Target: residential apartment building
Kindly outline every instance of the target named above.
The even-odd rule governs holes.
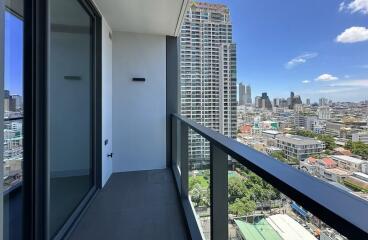
[[[320,107],[319,106],[318,111],[317,109],[319,119],[326,120],[330,119],[331,117],[331,111],[329,107],[328,106],[324,106],[324,105]]]
[[[239,105],[245,105],[246,103],[246,88],[244,84],[240,83],[239,84]]]
[[[362,142],[366,144],[368,144],[368,132],[359,132],[357,133],[353,133],[352,136],[352,141],[354,142],[358,142],[358,141]]]
[[[184,19],[180,37],[180,44],[181,52],[180,59],[181,63],[180,67],[181,87],[181,113],[185,116],[203,125],[234,139],[236,132],[236,46],[232,39],[232,26],[229,9],[224,5],[192,2]],[[204,161],[208,160],[209,154],[209,147],[208,142],[196,135],[191,134],[189,145],[189,158],[193,161]],[[242,92],[241,103],[244,104],[245,92],[243,94],[244,86]]]
[[[344,128],[345,125],[343,123],[339,122],[326,121],[326,134],[331,135],[337,137],[339,137],[341,132],[341,129]]]
[[[314,154],[318,154],[322,152],[325,147],[325,144],[321,141],[306,137],[291,135],[278,135],[277,137],[276,135],[277,143],[277,147],[278,147],[283,150],[284,154],[286,155],[288,159],[296,159],[299,161],[301,161],[305,159]]]
[[[250,85],[246,85],[246,103],[248,104],[252,104],[252,98],[251,87]]]
[[[368,161],[367,161],[353,157],[344,155],[334,155],[333,154],[332,159],[337,162],[338,167],[347,170],[351,172],[361,172],[365,167],[368,163]]]

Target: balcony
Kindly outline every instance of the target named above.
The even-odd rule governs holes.
[[[255,150],[179,114],[179,58],[178,31],[189,1],[159,0],[161,4],[145,1],[70,0],[75,14],[69,19],[65,17],[68,9],[61,1],[55,1],[50,15],[42,1],[28,1],[26,10],[32,10],[26,18],[27,32],[32,38],[25,48],[30,64],[25,65],[27,74],[25,117],[25,150],[23,165],[25,176],[22,183],[15,184],[3,193],[4,203],[5,235],[5,239],[21,239],[23,235],[32,240],[61,239],[192,239],[235,240],[246,239],[253,234],[261,237],[272,236],[276,239],[316,239],[318,230],[298,223],[296,219],[304,218],[315,222],[333,233],[338,232],[350,239],[368,239],[368,203],[362,199]],[[95,72],[100,81],[87,86],[81,86],[88,77],[79,71],[91,63],[87,53],[76,54],[80,50],[90,49],[83,44],[85,39],[78,37],[79,49],[69,40],[81,35],[86,38],[87,28],[75,23],[82,14],[88,21],[90,16],[83,11],[90,7],[98,18],[83,23],[99,23],[98,28],[87,42],[100,42],[94,55],[97,64],[85,70]],[[88,178],[92,182],[81,190],[75,178]],[[211,120],[210,124],[219,129],[219,123]],[[286,216],[285,212],[293,212],[294,219]],[[94,111],[81,114],[81,110],[93,109]],[[211,116],[215,118],[218,111],[214,108]],[[58,22],[50,27],[48,20]],[[90,119],[92,127],[85,127]],[[88,144],[91,149],[78,146]],[[95,90],[90,100],[90,89]],[[86,64],[75,65],[87,59]],[[46,87],[44,83],[53,83]]]
[[[243,166],[255,173],[285,195],[293,200],[293,205],[302,206],[303,215],[307,210],[330,227],[335,229],[350,239],[363,239],[367,238],[368,222],[363,220],[368,212],[368,203],[363,200],[300,171],[290,166],[263,154],[181,116],[174,114],[172,118],[172,136],[171,140],[172,166],[165,170],[153,170],[113,174],[107,184],[96,197],[72,234],[70,239],[98,239],[105,238],[112,239],[131,238],[144,239],[242,239],[229,227],[232,221],[239,221],[229,218],[228,199],[229,156]],[[210,174],[210,204],[209,221],[205,224],[200,220],[188,190],[188,185],[191,171],[188,160],[188,148],[189,130],[196,132],[209,142],[210,148],[209,170]],[[277,222],[282,219],[274,217]]]
[[[163,170],[154,170],[119,173],[113,174],[107,184],[96,197],[92,203],[72,235],[70,239],[76,240],[83,239],[145,239],[189,239],[185,221],[172,172],[168,169]]]

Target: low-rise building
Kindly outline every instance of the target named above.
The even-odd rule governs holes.
[[[336,161],[337,165],[341,168],[352,172],[362,172],[362,166],[368,163],[367,161],[353,157],[344,155],[334,155],[332,156],[331,156],[334,161]]]
[[[341,155],[350,156],[352,155],[351,151],[342,147],[338,147],[334,149],[333,150],[336,155]]]
[[[299,166],[300,164],[300,169],[304,171],[309,173],[311,175],[315,175],[317,170],[317,159],[313,157],[308,157],[308,158],[302,161],[300,161]]]
[[[344,181],[350,174],[348,171],[338,168],[332,168],[328,169],[323,169],[320,171],[321,175],[321,177],[328,181],[338,182],[340,183]]]
[[[352,141],[354,142],[358,142],[358,141],[362,142],[366,144],[368,144],[368,130],[367,132],[363,132],[353,133],[352,136]]]
[[[322,153],[323,149],[325,148],[325,144],[321,141],[311,138],[293,135],[277,135],[276,137],[277,143],[277,147],[281,148],[283,151],[286,157],[289,159],[293,158],[299,160],[297,161],[301,161],[307,158],[312,155]]]
[[[368,190],[368,175],[363,173],[358,172],[354,172],[353,174],[345,179],[344,180],[344,184],[353,189],[354,190],[358,191],[367,192]]]
[[[262,136],[266,138],[270,138],[275,139],[277,135],[281,134],[281,132],[274,130],[266,130],[262,131]]]

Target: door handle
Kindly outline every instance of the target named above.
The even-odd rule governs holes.
[[[106,156],[112,158],[113,157],[113,153],[111,153]]]

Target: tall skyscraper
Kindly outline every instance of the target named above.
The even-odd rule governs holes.
[[[246,94],[245,92],[246,98],[246,103],[248,104],[252,104],[252,100],[251,87],[250,85],[246,85]]]
[[[263,94],[262,92],[261,100],[262,104],[261,102],[262,105],[261,108],[266,109],[272,110],[270,109],[272,109],[272,105],[270,100],[266,92],[264,92]]]
[[[256,96],[255,99],[255,103],[254,103],[256,108],[262,108],[262,100],[260,96]]]
[[[236,138],[236,46],[232,40],[232,25],[229,10],[225,5],[219,4],[212,4],[196,2],[192,2],[186,16],[181,30],[180,41],[181,52],[180,56],[181,64],[181,114],[188,117],[201,124],[232,138]],[[189,156],[190,160],[200,161],[203,158],[208,159],[209,155],[209,146],[207,141],[191,133],[189,139]]]
[[[319,101],[319,106],[327,106],[328,104],[328,99],[326,98],[320,98]]]
[[[294,109],[294,106],[297,104],[302,104],[302,101],[300,96],[299,95],[295,95],[293,91],[292,93],[291,91],[290,96],[288,99],[289,108],[292,109]]]
[[[311,102],[309,98],[308,99],[307,97],[306,102],[307,105],[311,105]]]
[[[248,102],[245,101],[247,100],[246,97],[246,88],[244,84],[240,83],[239,86],[239,105],[244,105]]]

